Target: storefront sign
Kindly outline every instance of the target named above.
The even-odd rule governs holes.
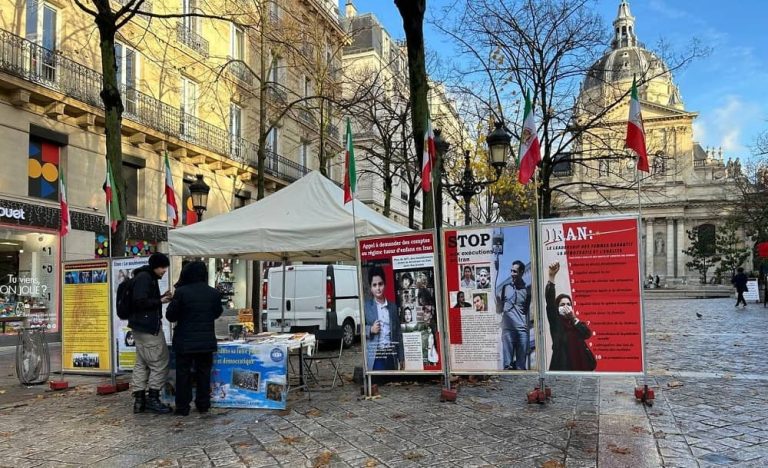
[[[64,371],[80,373],[106,373],[111,371],[110,338],[109,284],[108,280],[109,262],[105,261],[89,261],[69,262],[63,263],[62,300],[62,366]]]
[[[18,220],[25,220],[25,213],[24,209],[14,209],[2,206],[0,206],[0,218],[8,218]]]
[[[530,224],[526,224],[449,230],[444,231],[445,259],[444,271],[445,277],[449,341],[452,373],[497,373],[507,371],[524,371],[537,369],[534,351],[536,334],[535,291],[531,284],[531,269],[532,249]]]
[[[443,360],[440,343],[441,329],[438,322],[435,286],[437,281],[434,270],[434,235],[430,232],[380,237],[370,237],[359,240],[361,291],[364,331],[365,361],[369,373],[433,373],[442,370]]]
[[[543,221],[541,225],[542,285],[544,289],[546,317],[544,325],[546,370],[556,372],[639,373],[643,371],[642,320],[637,218],[581,218],[571,220]]]

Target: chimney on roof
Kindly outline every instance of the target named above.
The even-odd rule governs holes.
[[[357,16],[357,10],[355,6],[354,5],[352,0],[346,0],[345,11],[345,17],[348,18],[352,18],[356,16]]]

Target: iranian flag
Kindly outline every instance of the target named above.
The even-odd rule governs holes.
[[[645,172],[649,172],[649,166],[645,142],[644,130],[637,90],[635,78],[633,78],[631,93],[631,97],[625,147],[634,150],[638,156],[637,169]]]
[[[356,172],[355,161],[350,119],[347,117],[346,134],[345,169],[344,186],[344,204],[345,204],[353,200],[356,192]]]
[[[434,139],[434,134],[429,113],[427,116],[426,128],[424,138],[422,162],[422,168],[421,179],[422,189],[425,194],[431,190],[432,169],[436,154],[436,149]]]
[[[519,164],[518,179],[519,183],[526,184],[530,181],[535,171],[538,164],[541,160],[540,145],[537,134],[537,128],[534,117],[534,114],[530,97],[530,92],[526,90],[523,126],[521,133],[519,154],[521,159]]]
[[[165,193],[167,204],[167,220],[173,222],[173,227],[177,226],[179,219],[178,215],[179,211],[177,206],[173,184],[172,175],[167,150],[165,153]]]
[[[106,202],[106,207],[105,224],[111,227],[112,231],[116,231],[118,221],[122,220],[122,216],[120,212],[119,205],[116,199],[114,190],[115,186],[114,178],[111,163],[107,160],[107,172],[104,187]]]
[[[71,230],[71,221],[70,212],[66,196],[66,190],[63,172],[63,170],[59,178],[60,206],[61,217],[60,222],[60,233],[61,237],[66,236]]]

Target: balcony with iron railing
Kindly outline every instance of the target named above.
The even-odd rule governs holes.
[[[253,74],[247,65],[240,59],[235,59],[231,57],[228,57],[228,61],[227,68],[228,72],[238,80],[244,84],[249,85],[253,85]]]
[[[178,41],[184,44],[204,57],[208,57],[209,53],[209,42],[193,29],[192,25],[186,24],[182,21],[177,23],[177,37]]]
[[[140,4],[138,8],[138,11],[147,13],[151,13],[152,11],[152,3],[146,0]],[[124,6],[129,3],[130,0],[114,0],[118,5]],[[136,10],[135,5],[134,3],[134,7],[133,10]]]
[[[102,87],[102,74],[65,57],[57,51],[52,51],[0,28],[0,71],[65,95],[91,106],[104,109],[100,94]],[[124,106],[123,118],[220,155],[226,156],[232,160],[254,166],[257,161],[257,145],[243,138],[231,134],[228,130],[220,128],[137,90],[133,87],[119,86]],[[266,173],[290,182],[302,177],[309,169],[270,151],[268,160],[273,162],[266,167]]]

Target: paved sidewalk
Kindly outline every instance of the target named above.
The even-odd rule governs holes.
[[[656,404],[648,409],[635,402],[631,391],[642,379],[627,377],[560,377],[549,380],[555,398],[546,406],[525,404],[525,393],[535,385],[535,376],[502,378],[460,387],[458,403],[440,403],[438,384],[403,384],[382,386],[380,400],[359,400],[359,387],[349,384],[332,392],[313,393],[311,400],[297,399],[290,404],[291,410],[282,413],[247,410],[217,410],[210,416],[174,417],[130,414],[130,395],[126,393],[97,398],[91,386],[25,401],[26,406],[0,405],[0,445],[3,449],[0,466],[360,466],[539,466],[556,467],[729,466],[768,467],[768,374],[763,349],[768,338],[765,324],[768,310],[753,304],[746,310],[734,310],[731,300],[648,301],[648,355],[652,384],[657,390]],[[349,375],[357,355],[347,353],[345,373]]]

